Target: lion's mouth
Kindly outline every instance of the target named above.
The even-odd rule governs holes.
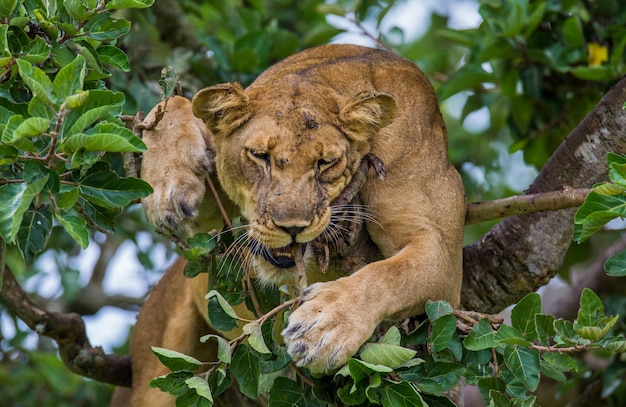
[[[262,256],[266,261],[275,266],[281,268],[290,268],[295,267],[295,245],[290,243],[289,245],[279,248],[272,249],[263,247],[257,253]],[[306,244],[301,244],[303,254],[306,248]]]

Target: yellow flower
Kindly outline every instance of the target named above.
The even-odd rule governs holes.
[[[587,44],[588,52],[589,55],[588,60],[588,65],[591,67],[600,65],[604,62],[608,61],[608,47],[592,42]]]

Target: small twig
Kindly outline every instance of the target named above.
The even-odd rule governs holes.
[[[304,261],[303,254],[303,248],[302,244],[298,243],[294,245],[294,259],[297,267],[299,280],[299,286],[300,292],[308,286],[308,282],[307,273]]]
[[[174,233],[170,230],[165,228],[155,227],[155,232],[167,238],[171,241],[175,243],[177,247],[183,251],[186,251],[190,249],[190,246],[188,245],[180,238]]]
[[[495,348],[491,348],[492,358],[494,369],[494,377],[499,377],[499,367],[496,352]]]
[[[293,370],[296,375],[301,379],[302,383],[307,385],[313,389],[314,385],[313,381],[306,376],[302,372],[296,365],[294,362],[291,362],[290,366]]]
[[[143,127],[144,113],[140,110],[137,114],[131,117],[126,116],[123,120],[128,123],[128,122],[132,122],[132,131],[138,138],[142,139],[144,126]],[[137,178],[137,168],[135,160],[135,157],[133,153],[122,153],[123,164],[126,174],[131,177]],[[132,121],[127,119],[132,118]]]
[[[472,324],[472,325],[478,323],[478,321],[485,318],[489,320],[490,324],[496,326],[501,325],[504,321],[503,317],[498,315],[486,314],[474,311],[455,309],[453,311],[453,315],[458,318],[462,319]]]
[[[229,229],[233,228],[230,218],[226,210],[225,209],[217,191],[209,175],[207,175],[206,180],[206,184],[211,192],[225,224]]]
[[[244,272],[245,274],[247,290],[254,308],[256,316],[259,317],[263,314],[262,309],[259,302],[255,292],[248,266],[244,263],[245,270]]]
[[[379,47],[389,51],[393,51],[394,50],[387,45],[380,39],[380,35],[376,36],[368,31],[365,27],[363,27],[362,23],[354,17],[352,16],[350,17],[345,17],[347,21],[348,21],[357,27],[361,34],[369,38],[374,41],[377,45]]]

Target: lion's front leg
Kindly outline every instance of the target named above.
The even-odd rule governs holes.
[[[313,284],[302,292],[303,304],[289,316],[289,322],[282,334],[288,346],[288,352],[298,365],[305,367],[315,374],[332,372],[346,363],[371,336],[379,323],[386,319],[403,318],[423,313],[425,304],[428,300],[446,300],[456,307],[459,301],[461,274],[459,254],[449,254],[447,249],[441,246],[437,236],[413,242],[392,257],[368,265],[352,275],[330,282]]]

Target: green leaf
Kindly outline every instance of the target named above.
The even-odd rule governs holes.
[[[416,355],[416,351],[401,346],[384,343],[365,343],[360,350],[359,355],[362,360],[373,365],[381,365],[393,368],[400,366],[412,359]]]
[[[89,90],[85,91],[79,92],[73,95],[68,96],[62,104],[60,110],[62,111],[67,109],[72,110],[77,109],[85,105],[89,99]]]
[[[81,21],[88,20],[97,13],[97,0],[64,0],[63,5],[67,11],[70,16],[76,20]]]
[[[211,403],[213,403],[213,399],[211,390],[207,381],[197,376],[193,376],[185,380],[185,384],[191,389],[199,396],[207,400]]]
[[[76,94],[79,91],[83,89],[86,67],[85,60],[81,55],[77,55],[73,62],[65,66],[59,70],[52,84],[52,94],[57,102],[62,103],[69,97]]]
[[[240,391],[245,395],[251,398],[256,399],[258,395],[258,385],[260,370],[259,357],[253,352],[251,352],[247,346],[242,344],[238,347],[233,356],[231,366],[231,371],[235,376],[240,387]]]
[[[401,334],[399,328],[394,325],[392,325],[385,334],[380,340],[381,343],[385,343],[387,344],[400,346],[401,344]]]
[[[231,362],[232,357],[229,342],[221,336],[212,334],[208,334],[200,338],[201,343],[204,343],[211,339],[215,339],[217,343],[218,347],[217,358],[222,362],[228,364]]]
[[[604,305],[600,299],[593,291],[588,288],[584,288],[581,295],[580,302],[580,306],[575,324],[586,326],[593,326],[597,324],[599,319],[604,316]]]
[[[70,150],[77,150],[83,148],[90,151],[123,152],[145,152],[147,148],[143,141],[139,138],[130,130],[114,123],[100,122],[87,133],[77,133],[65,139],[62,143],[63,148]]]
[[[347,366],[349,374],[353,379],[355,383],[357,383],[374,373],[389,373],[393,371],[394,368],[380,364],[374,364],[366,362],[362,360],[351,358],[348,362]]]
[[[577,211],[575,217],[575,226],[574,239],[578,242],[583,242],[600,229],[609,221],[618,217],[626,217],[626,194],[614,195],[615,196],[599,194],[597,189],[593,189],[587,196],[584,203]]]
[[[309,399],[303,390],[301,385],[285,377],[279,377],[275,379],[274,384],[269,393],[269,407],[316,407],[320,404]]]
[[[555,319],[552,315],[536,314],[535,317],[535,322],[540,343],[545,344],[549,344],[552,338],[556,333],[554,329],[554,323]]]
[[[489,393],[489,407],[510,407],[511,405],[510,401],[509,401],[504,393],[495,390],[491,390]]]
[[[609,342],[603,345],[603,349],[604,348],[612,352],[621,353],[626,353],[626,341],[622,338],[614,338]]]
[[[115,10],[131,8],[135,8],[139,9],[151,7],[155,0],[112,0],[106,4],[106,10]]]
[[[452,314],[453,310],[449,303],[442,301],[435,301],[433,302],[428,302],[425,307],[426,313],[429,319],[433,322],[440,317]]]
[[[576,16],[573,16],[565,20],[562,28],[563,36],[566,41],[567,45],[574,47],[582,47],[585,43],[585,38],[583,32],[583,28],[581,22],[580,17]]]
[[[102,63],[110,65],[116,67],[124,72],[130,72],[131,67],[127,56],[122,50],[114,46],[110,45],[104,45],[97,48],[98,54]]]
[[[18,149],[12,146],[5,144],[0,144],[0,165],[13,164],[16,159],[18,154]]]
[[[94,204],[84,199],[83,197],[79,196],[78,203],[84,210],[84,215],[100,228],[106,232],[111,234],[115,232],[115,219],[122,209],[118,208],[104,208]]]
[[[157,356],[161,363],[173,372],[180,371],[188,371],[192,372],[202,366],[202,362],[192,357],[176,351],[153,346],[151,348],[153,353]]]
[[[88,99],[86,103],[70,112],[67,116],[61,132],[62,138],[68,137],[74,134],[84,132],[88,127],[101,120],[105,120],[114,121],[121,113],[125,98],[123,94],[119,92],[114,92],[107,90],[89,90]]]
[[[479,66],[473,66],[468,64],[461,68],[449,77],[442,86],[438,89],[438,95],[440,102],[462,91],[481,87],[486,83],[494,83],[494,79],[493,74],[487,72]]]
[[[448,348],[453,338],[456,331],[456,317],[453,315],[444,315],[432,322],[431,342],[432,350],[436,353]]]
[[[204,297],[209,300],[208,302],[208,315],[212,326],[219,330],[225,331],[229,331],[237,327],[237,321],[239,318],[232,307],[217,290],[212,290]]]
[[[106,208],[122,208],[134,201],[147,196],[152,192],[152,188],[145,181],[131,177],[125,178],[119,177],[115,172],[111,170],[108,164],[104,162],[98,162],[88,171],[84,178],[79,180],[80,196],[98,206]]]
[[[92,38],[98,41],[109,41],[114,40],[126,34],[130,29],[130,22],[124,19],[114,18],[111,14],[103,13],[92,19],[85,25],[84,30],[90,38]]]
[[[49,178],[47,176],[30,183],[17,183],[7,184],[0,186],[0,200],[3,204],[0,208],[0,236],[9,243],[15,244],[15,238],[18,232],[26,211],[28,210],[34,198],[40,193]]]
[[[561,319],[554,320],[554,328],[555,332],[559,337],[562,342],[566,344],[571,343],[576,343],[580,342],[581,338],[576,332],[574,328],[574,324],[570,321],[565,320]]]
[[[539,376],[540,366],[539,354],[537,351],[516,346],[507,346],[504,350],[504,360],[507,366],[515,377],[524,385],[526,389],[532,392],[536,390],[539,382],[540,374]]]
[[[39,64],[44,62],[50,57],[51,51],[51,46],[41,37],[37,36],[23,49],[19,58],[32,64]]]
[[[149,384],[149,388],[157,388],[164,392],[171,394],[175,396],[180,396],[188,392],[189,388],[186,383],[186,380],[193,377],[193,373],[188,371],[178,371],[152,379]]]
[[[71,237],[80,245],[82,249],[86,249],[89,243],[89,233],[87,229],[87,224],[86,220],[80,217],[74,216],[62,216],[58,214],[54,214],[56,219],[64,228]]]
[[[537,329],[535,321],[535,316],[541,313],[541,298],[539,294],[535,293],[530,293],[517,303],[513,308],[511,312],[511,322],[513,327],[520,331],[525,339],[532,342],[538,338]]]
[[[40,135],[47,130],[48,130],[50,123],[48,119],[39,117],[32,117],[25,119],[20,115],[14,115],[8,121],[2,133],[2,143],[14,144],[20,140]]]
[[[391,383],[383,386],[381,393],[382,396],[381,401],[383,407],[428,407],[417,390],[408,382],[402,382],[398,383]]]
[[[494,341],[495,333],[492,328],[491,324],[487,318],[483,318],[476,324],[472,328],[470,332],[463,342],[465,348],[472,351],[476,351],[495,347],[496,345]]]
[[[33,95],[33,97],[40,98],[45,103],[49,105],[54,105],[51,94],[52,92],[52,84],[48,76],[40,69],[34,66],[29,62],[18,58],[16,61],[19,71],[20,76]]]
[[[498,330],[495,335],[494,340],[495,342],[525,346],[529,346],[531,343],[525,339],[519,330],[507,325],[502,325]]]
[[[18,0],[0,0],[0,18],[5,19],[10,16],[18,2]]]
[[[578,369],[578,365],[570,355],[566,354],[562,354],[555,352],[547,352],[542,354],[543,361],[541,364],[541,374],[546,375],[556,380],[565,381],[566,378],[563,372],[567,372]]]
[[[44,250],[52,228],[52,217],[49,205],[39,207],[35,210],[31,209],[25,212],[20,228],[17,234],[17,245],[27,265],[34,264],[36,256]]]
[[[497,377],[485,377],[478,380],[478,388],[481,395],[485,403],[489,403],[490,397],[491,390],[503,393],[506,391],[506,386],[504,382],[501,378]]]
[[[248,334],[248,342],[253,349],[260,353],[268,354],[272,353],[265,343],[261,329],[261,326],[258,321],[253,321],[243,326],[243,333]]]
[[[436,362],[431,363],[424,363],[410,370],[411,374],[405,374],[401,373],[401,377],[416,383],[418,388],[422,391],[430,394],[441,395],[445,392],[451,389],[460,381],[464,370],[464,366],[458,363]]]
[[[78,201],[79,192],[77,187],[71,186],[72,187],[63,186],[56,197],[57,204],[59,208],[63,211],[68,211],[74,207]]]
[[[477,30],[473,28],[471,29],[458,30],[447,28],[437,29],[437,36],[446,40],[452,43],[467,47],[472,47],[476,42]]]
[[[616,277],[622,277],[626,276],[626,250],[619,253],[608,258],[604,265],[604,269],[609,276]]]
[[[582,337],[590,340],[596,342],[603,338],[615,324],[619,319],[619,315],[616,315],[612,317],[606,317],[599,319],[595,326],[581,326],[575,322],[574,327],[575,331]]]

